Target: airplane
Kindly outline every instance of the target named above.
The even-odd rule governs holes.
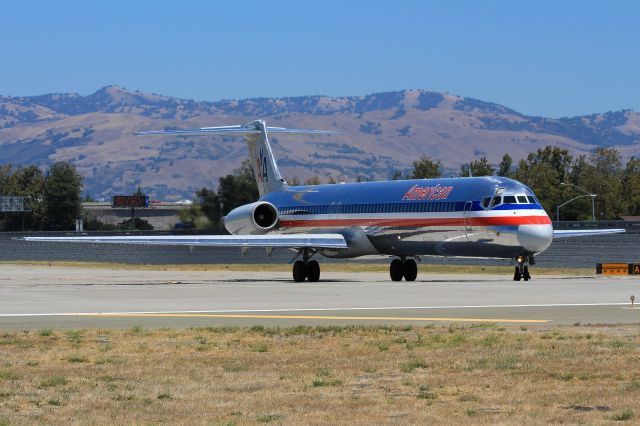
[[[510,178],[494,176],[401,180],[353,183],[289,186],[280,173],[269,143],[269,134],[336,135],[331,131],[268,127],[263,119],[243,125],[210,127],[191,129],[135,132],[136,135],[244,135],[248,145],[250,161],[255,175],[260,197],[258,201],[235,208],[224,217],[224,226],[230,235],[182,236],[141,236],[23,237],[28,241],[122,244],[241,247],[243,252],[252,247],[266,248],[269,255],[274,248],[295,249],[292,272],[294,282],[317,282],[320,278],[320,264],[312,257],[319,255],[329,258],[352,258],[371,255],[385,255],[391,257],[389,272],[392,281],[415,281],[418,271],[416,260],[425,255],[514,259],[516,263],[513,281],[531,280],[529,266],[535,264],[535,256],[548,248],[554,238],[623,233],[623,229],[554,230],[550,219],[532,190],[527,186]]]

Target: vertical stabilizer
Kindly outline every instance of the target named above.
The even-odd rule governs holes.
[[[271,192],[281,190],[287,186],[279,171],[268,140],[267,126],[263,120],[256,120],[244,126],[249,129],[253,128],[260,133],[249,134],[245,135],[249,151],[249,156],[256,180],[260,196],[261,197]]]
[[[179,135],[183,136],[194,135],[212,135],[219,134],[244,135],[247,141],[249,152],[249,156],[261,197],[271,192],[281,190],[288,186],[279,171],[268,141],[268,133],[289,134],[328,135],[335,135],[337,132],[319,130],[276,127],[267,127],[263,120],[257,120],[244,125],[205,127],[189,129],[160,130],[135,132],[136,135]]]

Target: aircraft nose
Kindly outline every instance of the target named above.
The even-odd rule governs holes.
[[[553,237],[553,227],[549,223],[544,225],[520,225],[518,229],[518,239],[519,243],[524,249],[533,253],[538,253],[547,249],[551,244]]]

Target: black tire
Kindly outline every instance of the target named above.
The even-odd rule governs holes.
[[[394,281],[401,281],[403,277],[403,262],[399,259],[395,259],[391,262],[390,267],[390,276],[393,282]]]
[[[310,282],[318,282],[320,278],[320,266],[318,262],[314,260],[310,260],[312,261],[309,261],[306,267],[306,273],[307,277]]]
[[[296,261],[293,266],[293,278],[295,282],[303,282],[305,279],[307,274],[306,273],[306,269],[305,265],[303,261]]]
[[[417,265],[414,259],[407,259],[403,264],[403,275],[406,281],[415,281],[418,271]]]
[[[529,281],[531,278],[528,268],[528,266],[524,266],[524,270],[523,275],[524,281]]]
[[[520,281],[522,277],[521,276],[519,267],[515,267],[514,277],[513,280],[516,281]]]

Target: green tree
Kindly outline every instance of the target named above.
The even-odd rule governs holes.
[[[548,213],[555,212],[556,206],[567,200],[567,187],[560,186],[560,182],[566,182],[570,174],[572,158],[567,149],[562,149],[558,147],[548,146],[539,149],[534,153],[530,153],[527,158],[520,161],[517,169],[514,174],[514,178],[527,185],[535,192],[545,209]]]
[[[469,176],[469,169],[471,169],[471,176],[492,176],[495,170],[493,166],[489,162],[484,156],[477,160],[474,160],[468,164],[461,165],[460,172],[460,176],[466,177]]]
[[[44,192],[45,216],[45,224],[48,229],[62,230],[73,229],[75,223],[75,219],[80,217],[81,209],[81,194],[83,185],[81,176],[76,170],[74,166],[67,162],[61,161],[53,164],[48,171],[45,178]]]
[[[624,199],[626,200],[625,211],[625,215],[640,216],[640,158],[632,157],[627,163],[623,172],[622,185],[624,189],[625,195]]]
[[[223,216],[236,207],[256,201],[259,197],[259,192],[250,162],[247,158],[239,168],[234,171],[234,174],[225,176],[219,179],[218,195],[220,202]]]
[[[10,165],[0,167],[0,195],[11,196],[22,196],[27,197],[27,201],[30,211],[26,213],[15,214],[15,213],[0,214],[0,227],[5,230],[21,230],[24,224],[24,229],[42,229],[45,215],[45,207],[43,197],[45,182],[45,178],[41,170],[36,166],[19,167],[15,169]]]
[[[411,178],[414,179],[437,178],[442,176],[442,165],[440,161],[435,161],[430,157],[426,155],[422,155],[420,158],[412,163],[413,168],[411,172]]]
[[[607,148],[599,147],[588,158],[580,156],[574,164],[571,176],[571,183],[580,186],[588,192],[595,194],[596,218],[608,220],[618,218],[624,214],[628,206],[625,188],[623,191],[624,171],[622,165],[620,153],[614,148]],[[591,216],[589,209],[583,209],[589,211],[587,216]],[[574,190],[571,194],[579,195]],[[584,200],[581,205],[585,204]]]
[[[506,152],[503,156],[498,169],[498,176],[509,177],[511,177],[512,173],[511,169],[513,164],[513,161],[511,156],[507,153]]]

